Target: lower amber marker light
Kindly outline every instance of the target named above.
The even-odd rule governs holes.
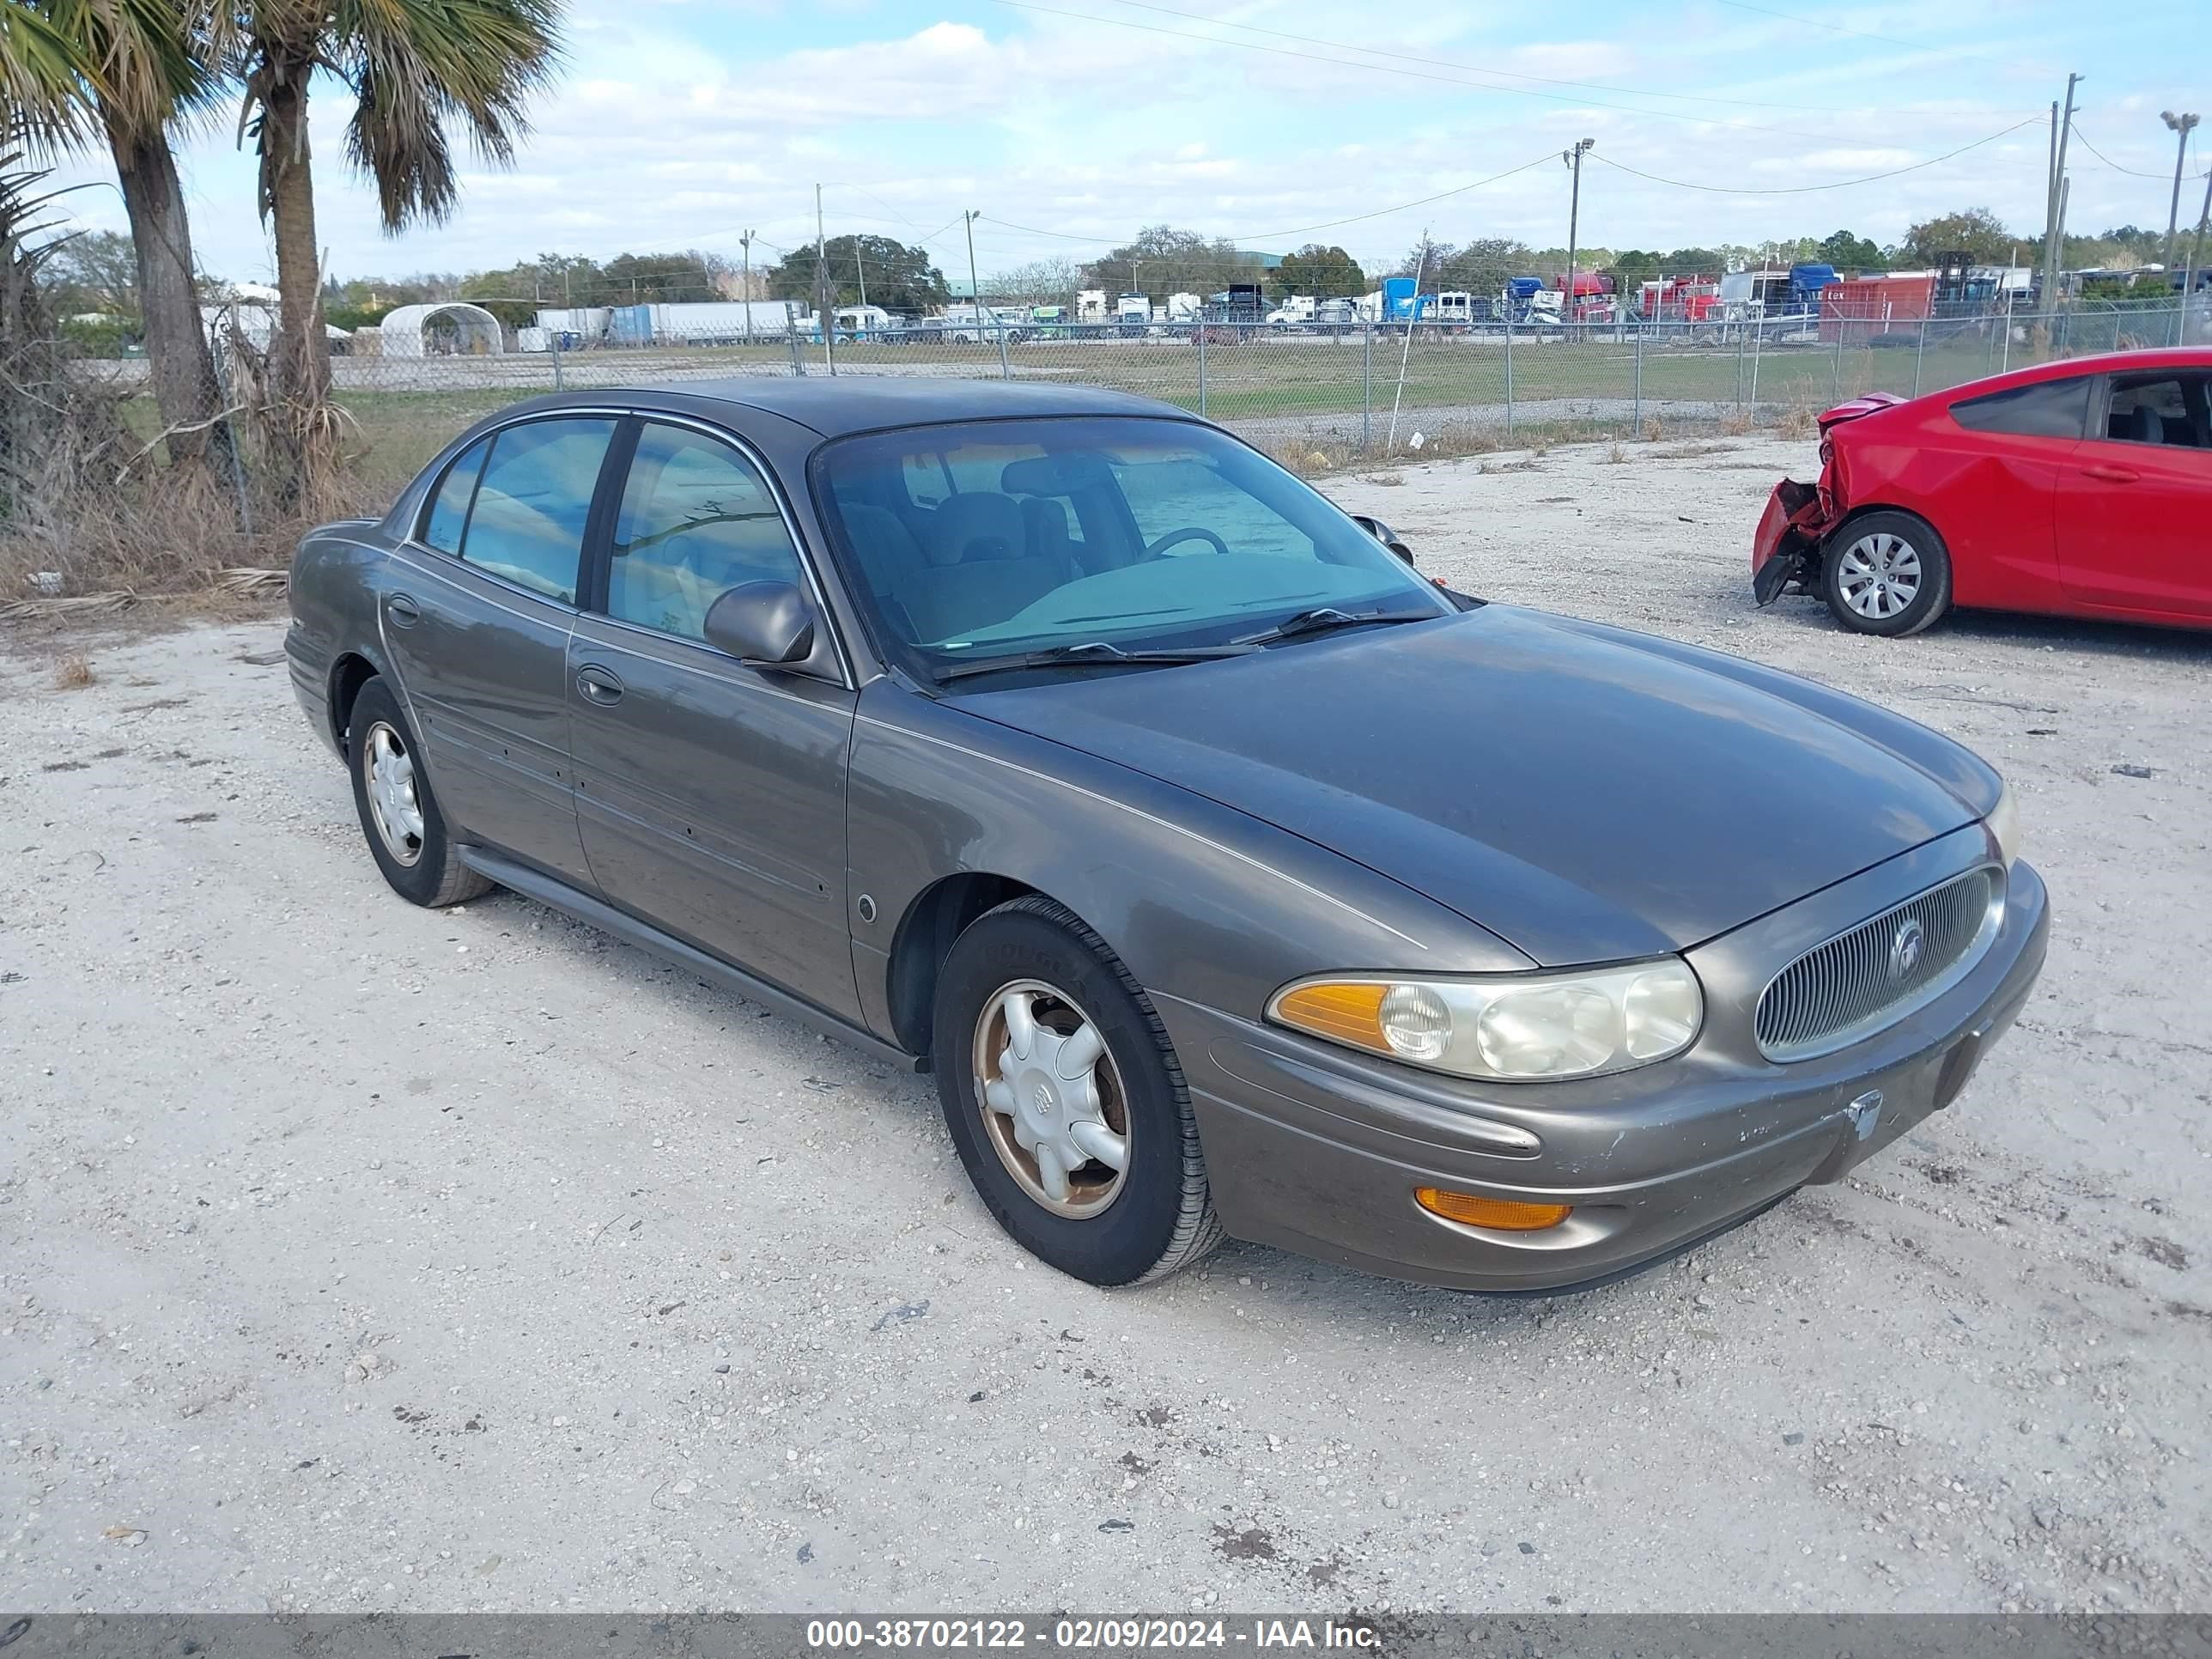
[[[1559,1224],[1571,1214],[1571,1206],[1506,1200],[1457,1192],[1433,1187],[1420,1187],[1414,1193],[1417,1203],[1430,1212],[1462,1224],[1504,1231],[1532,1231],[1543,1230]]]

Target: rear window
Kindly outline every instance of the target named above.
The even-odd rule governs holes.
[[[1956,402],[1950,406],[1951,417],[1967,429],[2016,435],[2078,440],[2085,435],[2091,381],[2086,376],[2034,383]]]

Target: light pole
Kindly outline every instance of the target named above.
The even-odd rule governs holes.
[[[1562,161],[1571,167],[1573,179],[1571,199],[1570,236],[1563,307],[1563,321],[1572,322],[1576,311],[1575,297],[1580,174],[1583,155],[1594,147],[1595,139],[1585,137],[1577,142],[1569,150],[1562,152]]]
[[[2190,133],[2199,123],[2200,117],[2192,112],[2178,114],[2171,111],[2161,112],[2165,125],[2179,135],[2177,157],[2169,214],[2169,225],[2162,258],[2162,269],[2169,277],[2172,272],[2177,228],[2179,195]]]
[[[980,289],[977,275],[973,240],[972,223],[980,215],[980,210],[969,210],[964,214],[968,251],[970,267],[970,299],[971,318],[977,325],[977,342],[981,343]]]
[[[742,298],[744,307],[744,342],[749,345],[752,343],[750,246],[756,233],[748,228],[740,237],[744,262],[744,276]]]

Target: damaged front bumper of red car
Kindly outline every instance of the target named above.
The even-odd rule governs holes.
[[[1784,478],[1775,486],[1763,511],[1755,533],[1753,562],[1754,600],[1763,607],[1789,591],[1812,592],[1820,573],[1820,550],[1823,538],[1841,516],[1830,507],[1825,491],[1817,486]]]
[[[1820,547],[1848,512],[1831,434],[1834,427],[1906,401],[1893,394],[1872,392],[1831,408],[1818,416],[1822,470],[1818,484],[1808,484],[1785,478],[1776,485],[1762,514],[1755,533],[1753,559],[1754,599],[1762,607],[1786,592],[1815,592],[1820,572]]]

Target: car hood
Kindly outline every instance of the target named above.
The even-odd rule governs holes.
[[[1622,959],[1690,947],[1972,821],[1979,814],[1962,796],[1979,763],[1933,734],[1825,689],[1635,635],[1493,605],[1438,622],[1372,629],[1189,666],[1119,672],[963,695],[951,701],[970,714],[1034,733],[1196,793],[1351,858],[1451,908],[1547,966]],[[1907,732],[1948,764],[1942,778],[1869,732]]]

